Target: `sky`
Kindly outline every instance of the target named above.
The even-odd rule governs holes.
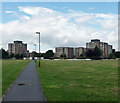
[[[86,42],[90,42],[91,39],[99,39],[103,42],[106,42],[113,46],[117,51],[118,49],[118,3],[116,2],[3,2],[2,5],[2,22],[0,22],[0,30],[2,33],[2,43],[0,40],[0,47],[4,47],[7,51],[7,43],[11,43],[15,40],[22,40],[23,42],[28,44],[28,50],[32,51],[35,50],[34,44],[36,44],[36,51],[38,51],[38,46],[39,41],[38,36],[36,33],[38,30],[41,34],[40,33],[41,41],[41,52],[44,52],[50,49],[52,50],[56,47],[62,46],[73,47],[84,47],[86,46]]]

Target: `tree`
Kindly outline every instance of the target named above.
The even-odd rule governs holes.
[[[4,59],[8,59],[8,54],[3,48],[0,50],[0,54],[2,54],[2,58]]]
[[[20,59],[24,59],[22,58],[24,57],[22,53],[20,56]]]
[[[15,54],[15,58],[18,59],[20,59],[20,55],[19,54]]]
[[[80,57],[80,59],[84,59],[85,58],[83,54],[81,54]]]
[[[101,49],[96,46],[97,47],[95,47],[93,52],[94,56],[95,59],[99,59],[102,55],[102,53]]]
[[[102,55],[102,53],[101,49],[96,46],[94,49],[89,49],[86,53],[86,57],[92,59],[99,59]]]
[[[12,54],[9,55],[9,58],[13,58],[14,56],[13,52]]]
[[[120,58],[120,51],[118,51],[114,53],[116,57],[116,58]]]
[[[62,58],[66,58],[66,54],[61,54],[60,57]]]
[[[87,50],[86,55],[87,58],[93,58],[94,54],[93,50],[92,49],[88,49],[90,50]]]
[[[111,53],[108,57],[108,59],[115,59],[116,58],[114,54],[115,53]]]
[[[53,50],[49,50],[43,55],[45,59],[49,59],[53,57],[54,55]]]

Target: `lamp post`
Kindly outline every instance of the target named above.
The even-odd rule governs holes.
[[[36,34],[39,34],[39,68],[40,66],[40,32],[36,32]]]

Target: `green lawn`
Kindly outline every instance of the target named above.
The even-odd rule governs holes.
[[[17,76],[18,78],[18,76],[21,72],[28,64],[30,61],[31,60],[2,60],[2,96],[5,92],[16,78]]]
[[[40,78],[45,95],[48,101],[117,101],[118,99],[118,61],[116,60],[103,60],[83,61],[72,61],[62,60],[58,61],[48,60],[42,60],[41,62],[41,66],[39,69],[38,64],[38,60],[36,63],[37,70]]]

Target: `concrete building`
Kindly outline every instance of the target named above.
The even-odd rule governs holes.
[[[74,49],[70,47],[56,47],[55,50],[55,57],[60,57],[60,56],[65,54],[66,56],[66,58],[73,58],[74,56]]]
[[[11,54],[13,53],[14,55],[17,54],[21,54],[19,55],[23,54],[21,55],[25,56],[27,55],[27,44],[23,44],[22,41],[14,41],[14,43],[9,43],[8,46],[8,53]]]
[[[111,54],[113,50],[112,47],[112,45],[108,45],[108,54]]]
[[[99,49],[100,47],[100,40],[98,39],[95,39],[91,40],[91,42],[86,43],[86,48],[92,48],[93,49],[97,46]]]
[[[81,47],[77,47],[79,48],[75,48],[75,58],[79,58],[81,54],[84,54],[85,50],[85,48]]]
[[[55,49],[55,53],[54,57],[60,57],[60,56],[65,54],[67,58],[75,58],[73,57],[78,58],[79,58],[82,53],[85,57],[87,51],[91,49],[92,51],[96,46],[101,49],[102,53],[101,59],[102,58],[107,58],[109,55],[110,54],[113,52],[112,45],[107,44],[109,43],[103,42],[102,42],[98,39],[92,39],[91,42],[87,42],[86,44],[86,48],[82,47],[71,48],[69,47],[56,47]]]
[[[86,48],[90,49],[94,49],[96,46],[101,49],[102,53],[102,57],[101,55],[102,58],[107,58],[108,57],[111,52],[112,54],[112,45],[108,45],[108,43],[104,42],[100,42],[100,40],[98,39],[95,39],[91,40],[91,42],[86,43]]]

